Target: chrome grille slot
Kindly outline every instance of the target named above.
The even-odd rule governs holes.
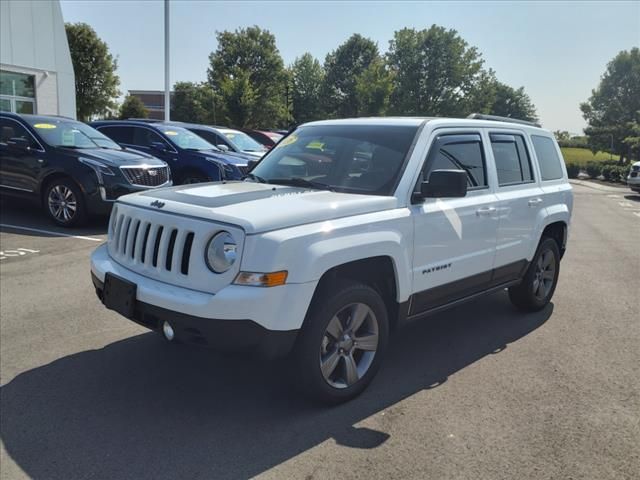
[[[204,256],[209,240],[218,232],[222,230],[230,231],[237,240],[240,252],[244,243],[244,233],[239,228],[206,220],[201,220],[134,206],[119,202],[114,209],[109,235],[108,244],[109,255],[120,265],[140,275],[172,285],[182,286],[193,290],[214,293],[232,283],[239,270],[239,260],[230,271],[217,275],[207,267]]]
[[[169,169],[166,165],[161,167],[120,167],[121,170],[127,181],[133,185],[147,187],[156,187],[164,184],[169,181]]]

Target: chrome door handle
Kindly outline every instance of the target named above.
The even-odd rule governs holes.
[[[496,212],[497,209],[494,207],[484,207],[477,210],[476,209],[476,214],[479,216],[489,216]]]
[[[540,198],[529,199],[528,204],[531,208],[532,207],[536,206],[542,203],[544,201]]]

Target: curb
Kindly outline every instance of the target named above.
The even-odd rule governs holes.
[[[614,192],[631,191],[627,186],[609,186],[603,185],[593,182],[586,181],[573,179],[569,179],[570,184],[578,185],[602,191]]]

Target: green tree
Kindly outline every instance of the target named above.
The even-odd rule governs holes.
[[[172,99],[171,110],[171,119],[177,121],[181,121],[205,124],[215,124],[217,119],[215,114],[216,102],[212,88],[206,83],[182,82],[176,82]]]
[[[106,115],[111,108],[115,108],[115,100],[120,93],[118,89],[120,81],[116,74],[117,62],[109,52],[107,44],[99,38],[95,31],[88,25],[84,23],[67,23],[65,27],[75,75],[76,93],[76,107],[78,120],[87,121],[94,115]]]
[[[330,115],[340,117],[350,117],[359,115],[359,101],[356,87],[358,79],[379,56],[378,47],[373,41],[358,34],[354,34],[334,51],[328,54],[325,60],[325,83],[323,92],[329,107]]]
[[[295,60],[290,69],[292,110],[293,118],[297,124],[322,118],[324,115],[323,106],[322,90],[324,79],[324,71],[318,60],[314,58],[311,54],[306,53]]]
[[[471,47],[453,30],[447,30],[443,27],[432,25],[429,29],[419,30],[405,28],[394,33],[387,56],[390,67],[395,74],[394,89],[391,100],[392,112],[404,115],[426,115],[459,116],[469,113],[470,103],[478,101],[478,96],[474,95],[480,84],[487,86],[481,55],[475,47]]]
[[[489,113],[491,114],[529,121],[537,122],[538,120],[535,107],[529,96],[525,92],[523,87],[516,89],[497,81],[496,86],[496,97],[494,103],[491,108]]]
[[[136,118],[148,118],[148,112],[140,98],[136,96],[127,95],[124,100],[123,104],[120,107],[119,119]]]
[[[208,80],[215,94],[221,101],[221,117],[232,125],[240,127],[264,127],[280,125],[286,122],[287,110],[285,99],[286,76],[283,62],[275,42],[275,37],[268,31],[254,26],[244,29],[239,29],[233,32],[226,31],[217,33],[218,48],[209,57]]]
[[[570,132],[566,131],[557,130],[553,132],[553,133],[555,137],[558,142],[569,141],[571,138]]]
[[[640,122],[640,56],[640,50],[637,46],[628,51],[621,51],[609,64],[597,88],[593,90],[588,101],[579,106],[588,125],[584,132],[588,135],[589,146],[594,151],[609,151],[613,142],[613,153],[618,154],[621,162],[633,154],[633,142],[626,142],[626,138],[635,138],[634,125]],[[636,159],[638,154],[636,149]]]
[[[361,74],[356,77],[355,89],[357,102],[357,111],[358,115],[373,116],[385,115],[389,106],[390,97],[393,87],[393,79],[384,62],[381,58],[375,58]]]

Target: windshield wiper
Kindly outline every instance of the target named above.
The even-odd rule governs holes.
[[[290,178],[282,178],[270,179],[268,183],[284,185],[303,187],[307,187],[324,190],[334,191],[333,187],[321,182],[317,182],[312,180],[308,180],[300,177],[292,177]]]
[[[267,180],[259,176],[252,173],[248,173],[243,177],[243,181],[245,179],[250,179],[256,181],[254,182],[263,183],[269,183]]]

